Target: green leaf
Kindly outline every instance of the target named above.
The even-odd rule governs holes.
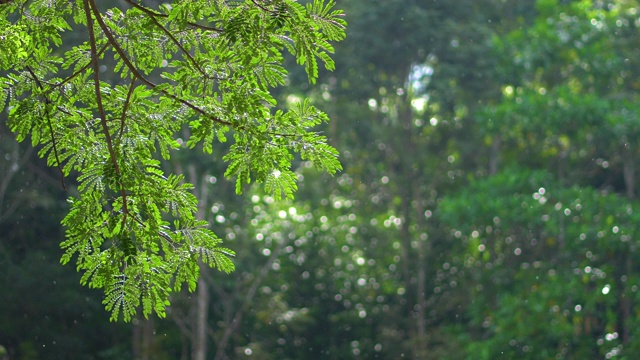
[[[293,53],[313,84],[319,76],[318,59],[329,69],[334,69],[332,41],[344,39],[344,22],[333,1],[317,1],[306,7],[294,1],[199,2],[181,1],[150,8],[137,1],[96,6],[96,2],[36,1],[21,10],[13,3],[0,5],[0,47],[0,111],[9,108],[8,125],[20,142],[28,138],[49,166],[58,168],[61,176],[77,179],[77,192],[62,223],[66,230],[61,263],[66,264],[75,259],[76,269],[82,273],[81,284],[105,290],[104,304],[112,319],[130,321],[136,314],[165,316],[171,290],[179,290],[184,282],[192,292],[197,284],[200,261],[222,272],[233,272],[232,251],[220,246],[221,241],[204,222],[195,221],[199,203],[182,175],[163,170],[165,164],[183,164],[183,142],[189,148],[201,147],[206,154],[213,154],[214,144],[226,142],[230,134],[235,141],[221,159],[229,164],[223,175],[236,178],[236,191],[239,195],[250,182],[263,182],[267,191],[279,198],[293,198],[297,179],[291,168],[295,152],[333,174],[339,167],[336,151],[311,129],[328,118],[305,100],[299,109],[284,113],[270,90],[287,82],[284,51]]]

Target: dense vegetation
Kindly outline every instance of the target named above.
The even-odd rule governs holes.
[[[326,144],[326,138],[308,129],[328,120],[327,116],[303,100],[289,111],[270,111],[278,103],[267,90],[285,82],[287,72],[282,66],[285,48],[305,69],[312,84],[318,76],[318,58],[333,70],[331,41],[344,39],[344,21],[332,2],[316,1],[305,6],[289,0],[270,3],[200,2],[177,2],[153,8],[127,0],[128,10],[112,7],[102,11],[94,0],[72,1],[9,2],[0,9],[0,26],[5,27],[0,65],[9,74],[0,79],[0,111],[8,106],[8,125],[20,142],[28,138],[50,165],[59,167],[62,187],[66,189],[64,176],[77,175],[76,193],[69,198],[70,210],[61,223],[67,228],[61,262],[65,264],[76,258],[77,269],[84,272],[80,283],[105,290],[105,305],[113,320],[131,321],[140,306],[145,317],[152,313],[165,318],[171,289],[180,291],[184,283],[194,292],[200,272],[199,261],[226,273],[233,271],[232,250],[219,246],[220,240],[205,221],[196,219],[199,203],[181,174],[163,172],[160,159],[170,161],[170,150],[181,149],[181,136],[187,131],[186,147],[201,145],[205,153],[213,153],[214,139],[224,144],[231,131],[234,142],[221,158],[229,163],[224,175],[236,178],[236,193],[241,194],[244,186],[253,179],[263,183],[273,197],[292,199],[297,186],[295,174],[291,171],[292,151],[332,174],[341,169],[335,149]],[[69,30],[88,33],[86,41],[65,51],[62,33]]]
[[[308,158],[290,157],[300,187],[294,200],[279,201],[258,187],[246,187],[243,196],[235,196],[236,183],[224,180],[223,146],[212,155],[172,150],[171,158],[156,165],[168,172],[184,174],[200,202],[195,218],[210,222],[212,231],[233,251],[236,271],[227,275],[204,268],[195,294],[183,289],[172,295],[166,319],[136,317],[132,324],[110,323],[102,305],[103,293],[76,285],[82,275],[58,264],[65,230],[58,225],[69,209],[56,167],[48,169],[28,145],[12,142],[3,112],[0,169],[0,285],[0,342],[15,359],[59,358],[96,359],[256,358],[261,359],[370,358],[461,359],[535,359],[638,358],[639,294],[637,170],[639,164],[640,4],[632,0],[534,0],[506,2],[499,0],[423,1],[414,0],[354,1],[338,2],[349,23],[346,40],[336,45],[334,73],[319,70],[317,84],[310,84],[293,57],[284,57],[287,86],[270,92],[284,110],[307,98],[333,119],[316,127],[341,154],[342,171],[335,178],[318,173]],[[278,2],[247,1],[264,7]]]

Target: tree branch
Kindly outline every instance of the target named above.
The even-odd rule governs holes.
[[[160,88],[152,82],[146,79],[132,63],[125,52],[122,49],[116,40],[108,27],[102,18],[96,5],[94,0],[84,0],[89,2],[98,23],[109,42],[120,57],[127,68],[143,83],[153,89],[193,110],[203,116],[217,123],[224,125],[231,126],[230,122],[220,119],[208,113],[202,109],[187,101],[165,90]]]
[[[124,0],[129,4],[147,14],[158,28],[169,37],[176,46],[184,53],[187,58],[198,72],[203,75],[204,78],[209,79],[210,77],[197,63],[191,55],[173,35],[170,31],[169,31],[156,19],[157,13],[154,12],[138,4],[131,0]]]
[[[126,220],[126,216],[128,215],[127,196],[121,182],[122,175],[113,146],[113,145],[106,120],[106,115],[102,101],[100,86],[100,82],[98,56],[98,52],[96,46],[96,41],[90,7],[89,0],[83,0],[83,4],[87,19],[87,27],[89,34],[92,58],[91,62],[93,67],[95,92],[97,105],[100,117],[100,120],[107,144],[109,153],[118,181],[123,202],[123,211],[125,215],[123,219],[123,224]],[[91,0],[91,6],[95,8],[95,3]]]
[[[157,12],[150,9],[141,7],[139,4],[132,2],[128,0],[124,0],[127,2],[152,16],[157,17],[167,18],[169,16],[168,15]],[[203,30],[207,31],[211,31],[220,33],[224,31],[223,29],[201,25],[196,23],[190,22],[186,22],[189,26]]]
[[[126,115],[127,110],[130,103],[130,100],[135,87],[134,85],[136,80],[135,74],[132,78],[125,102],[124,104],[122,113],[120,121],[120,125],[119,138],[121,139],[123,135],[125,121]]]
[[[52,142],[53,149],[56,160],[57,166],[60,172],[61,176],[61,182],[62,186],[65,191],[67,190],[64,180],[64,173],[62,169],[59,157],[57,146],[57,142],[54,135],[54,131],[52,126],[50,114],[49,109],[49,105],[53,103],[51,102],[46,95],[42,95],[45,97],[45,116],[47,120],[51,138]],[[29,66],[26,67],[27,70],[33,78],[40,90],[44,91],[43,87],[41,83],[35,74]]]
[[[256,0],[252,0],[253,4],[255,5],[262,10],[271,14],[272,15],[277,16],[278,14],[277,12],[266,8],[258,3]]]
[[[52,85],[56,88],[61,86],[72,80],[72,79],[76,77],[81,73],[83,72],[92,65],[92,61],[89,61],[89,62],[75,72],[73,74],[66,78],[62,81]],[[104,52],[107,48],[109,44],[107,43],[98,51],[97,55],[98,59]]]

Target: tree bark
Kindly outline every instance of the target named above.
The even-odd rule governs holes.
[[[207,333],[208,325],[209,289],[202,275],[198,281],[195,305],[195,315],[194,328],[192,340],[192,360],[206,360],[207,356],[207,346],[208,338]],[[198,176],[195,165],[191,164],[188,167],[190,182],[195,186],[194,195],[199,199],[198,208],[198,212],[195,217],[200,220],[204,220],[206,216],[208,189],[206,180],[202,176]],[[200,273],[210,270],[200,262]]]
[[[154,326],[152,316],[148,319],[140,318],[134,319],[133,326],[132,343],[133,341],[133,358],[136,360],[149,360],[153,358]]]
[[[141,334],[142,330],[141,323],[137,318],[133,322],[132,345],[133,349],[133,358],[136,360],[140,360],[141,358],[142,351],[141,350],[142,345],[141,338]]]
[[[492,176],[496,175],[498,168],[499,158],[499,154],[501,142],[501,137],[498,135],[496,135],[493,140],[491,148],[489,163],[489,175]]]
[[[149,319],[142,320],[143,324],[142,353],[141,360],[151,360],[153,357],[153,350],[154,330],[154,326],[153,317],[150,315]]]
[[[208,321],[208,314],[209,292],[207,284],[202,277],[198,280],[196,301],[195,324],[195,328],[193,340],[193,360],[206,360],[207,356],[207,343],[208,339],[207,335]],[[208,270],[201,265],[201,271],[205,271]]]

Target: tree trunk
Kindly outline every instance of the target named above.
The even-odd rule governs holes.
[[[415,208],[415,212],[417,228],[417,234],[413,235],[419,237],[417,241],[418,243],[417,249],[418,261],[417,265],[418,269],[418,277],[416,303],[417,320],[416,324],[417,328],[417,338],[419,342],[418,352],[415,357],[418,359],[423,359],[427,357],[427,337],[426,330],[427,326],[426,317],[427,298],[426,293],[426,277],[427,255],[430,249],[430,242],[429,238],[422,238],[422,231],[426,232],[426,228],[424,213],[425,209],[424,200],[421,195],[419,185],[414,180],[413,184],[414,200],[416,204]]]
[[[498,135],[496,135],[493,140],[491,148],[489,163],[489,175],[491,176],[496,175],[497,171],[498,171],[499,155],[500,148],[501,142],[501,137]]]
[[[282,241],[274,250],[267,262],[262,267],[258,275],[254,280],[248,290],[244,298],[244,302],[241,303],[235,313],[232,319],[227,320],[226,324],[226,328],[222,338],[218,341],[215,360],[223,360],[228,358],[225,351],[232,334],[236,331],[239,325],[241,324],[244,313],[250,306],[258,288],[271,269],[273,264],[284,247],[286,242]]]
[[[153,351],[154,329],[154,325],[153,318],[151,315],[148,319],[142,320],[143,325],[142,342],[142,349],[141,360],[151,360],[153,357]]]
[[[138,319],[133,320],[133,332],[132,336],[133,358],[136,360],[141,360],[142,349],[141,351],[142,344],[141,340],[142,336],[142,322]]]
[[[210,270],[200,262],[200,268],[201,276],[197,284],[197,290],[195,304],[194,325],[192,341],[192,360],[206,360],[207,356],[207,349],[208,335],[207,337],[208,322],[209,288],[202,275],[204,272]],[[208,190],[207,183],[202,176],[198,176],[196,168],[192,163],[188,167],[190,182],[195,186],[194,195],[199,199],[198,208],[198,212],[196,215],[197,220],[204,220],[206,216]]]
[[[133,324],[133,332],[132,336],[133,348],[133,358],[136,360],[149,360],[153,358],[154,336],[154,324],[153,319],[150,315],[149,319],[145,319],[141,317],[134,319]]]
[[[194,334],[192,348],[193,360],[206,360],[207,354],[207,342],[208,314],[209,292],[208,286],[202,277],[198,281],[197,290]],[[201,265],[201,271],[206,271],[207,269]]]
[[[627,343],[630,335],[629,322],[632,316],[632,304],[629,296],[631,293],[631,289],[628,283],[623,283],[622,286],[623,291],[622,292],[620,302],[620,314],[621,340],[623,344]],[[630,200],[634,198],[635,188],[635,167],[634,158],[631,154],[627,154],[623,166],[623,173],[627,196]],[[626,275],[631,274],[633,270],[632,258],[627,253],[624,274]]]

